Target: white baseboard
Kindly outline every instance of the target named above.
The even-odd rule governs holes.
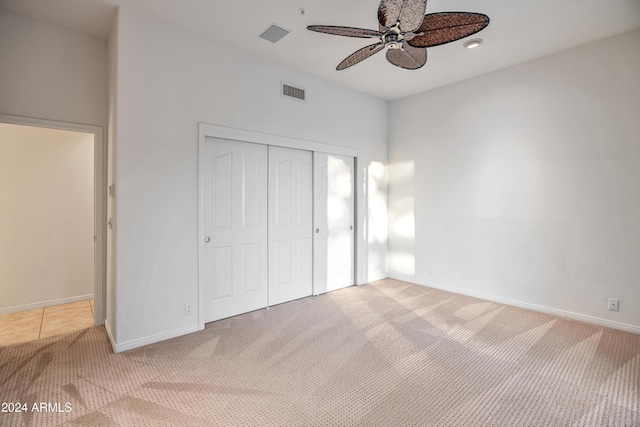
[[[27,304],[15,306],[0,308],[0,315],[42,308],[69,303],[81,301],[90,299],[94,298],[94,294],[88,294],[84,295],[66,298],[58,299]]]
[[[106,327],[109,338],[111,342],[114,353],[118,353],[162,341],[198,331],[202,329],[198,324],[195,324],[190,326],[169,331],[121,343],[116,343],[110,330],[109,326]],[[104,325],[108,325],[107,321]]]
[[[358,286],[363,285],[374,282],[380,280],[386,279],[389,276],[382,275],[379,275],[375,276],[367,277],[367,280],[363,281],[357,281],[356,284]]]
[[[521,301],[497,296],[480,292],[469,291],[435,282],[427,282],[421,285],[450,292],[474,297],[507,305],[518,307],[551,315],[597,325],[614,329],[640,334],[640,326],[632,325],[613,321],[573,312],[542,306]],[[413,283],[409,280],[401,279],[396,280],[404,280]]]

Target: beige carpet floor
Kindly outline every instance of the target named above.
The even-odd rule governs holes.
[[[27,403],[27,413],[0,413],[0,426],[42,426],[65,425],[96,426],[424,426],[640,426],[640,335],[618,331],[392,280],[383,281],[308,298],[208,324],[203,331],[119,354],[113,354],[103,328],[97,327],[52,338],[0,348],[0,394],[2,402]],[[50,403],[60,412],[31,411],[39,402]]]

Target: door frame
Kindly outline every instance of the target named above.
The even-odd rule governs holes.
[[[351,148],[282,136],[263,133],[204,123],[200,122],[198,126],[199,133],[198,156],[198,238],[196,242],[198,257],[198,324],[200,329],[204,329],[205,321],[205,289],[203,254],[201,250],[200,239],[204,229],[203,216],[204,205],[203,200],[203,179],[202,172],[205,166],[204,151],[205,138],[210,137],[267,145],[340,155],[354,157],[354,215],[357,215],[357,187],[359,182],[357,170],[357,162],[359,150]],[[358,239],[354,237],[354,284],[356,280]],[[358,231],[356,223],[354,225],[356,237]]]
[[[93,134],[94,138],[94,245],[94,325],[103,325],[106,317],[106,258],[107,254],[106,247],[106,216],[107,196],[104,186],[107,171],[106,162],[107,156],[103,128],[99,126],[81,124],[28,117],[0,114],[0,123],[73,131]]]

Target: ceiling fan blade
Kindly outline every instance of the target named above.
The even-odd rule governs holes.
[[[381,0],[378,11],[378,18],[379,24],[384,27],[389,28],[395,25],[399,17],[403,2],[403,0]]]
[[[378,20],[381,25],[387,28],[391,28],[397,23],[399,23],[399,29],[403,32],[410,32],[415,30],[421,25],[426,9],[427,0],[382,0],[379,6],[378,13]]]
[[[387,60],[392,64],[404,69],[415,70],[420,68],[426,64],[427,60],[427,48],[415,48],[405,43],[404,44],[403,49],[388,49],[386,55]]]
[[[381,32],[374,30],[340,26],[315,25],[307,26],[307,29],[312,31],[334,35],[351,37],[364,38],[370,38],[379,37],[383,34]]]
[[[344,59],[336,68],[336,70],[343,70],[356,64],[368,58],[386,47],[383,43],[377,43],[365,47],[356,51]]]
[[[426,15],[422,23],[418,29],[413,32],[417,34],[412,38],[407,40],[408,44],[417,48],[423,48],[436,46],[455,41],[476,33],[485,28],[489,23],[489,17],[483,14],[468,12],[440,12]]]
[[[404,2],[398,19],[399,23],[399,27],[402,32],[411,32],[417,29],[423,21],[426,10],[427,0],[405,0]]]

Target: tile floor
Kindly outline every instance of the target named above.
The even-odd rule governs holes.
[[[93,299],[9,314],[0,315],[0,346],[18,343],[43,338],[94,326],[93,311]]]

